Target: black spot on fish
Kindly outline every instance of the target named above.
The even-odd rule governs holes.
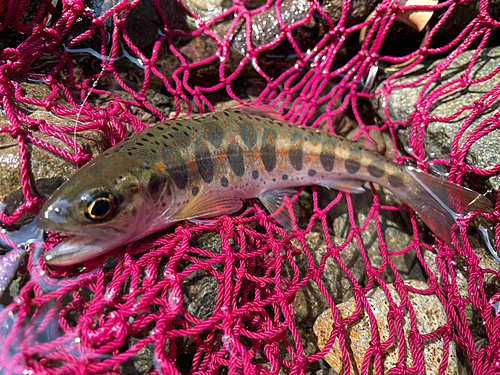
[[[301,143],[300,144],[301,136],[297,132],[293,132],[291,137],[290,148],[288,152],[290,164],[297,170],[302,170],[303,160],[303,147]]]
[[[157,141],[154,141],[155,144],[159,146],[161,144]]]
[[[141,137],[141,140],[147,143],[148,142],[150,141],[148,139],[143,137],[142,139]]]
[[[154,137],[154,134],[153,134],[149,132],[145,134],[150,137]]]
[[[136,145],[143,146],[145,145],[139,142],[136,142]]]
[[[202,147],[200,144],[196,143],[195,152],[195,161],[198,168],[198,171],[202,179],[207,183],[211,183],[213,180],[214,170],[213,161],[211,155],[207,147]]]
[[[153,175],[148,182],[147,189],[154,201],[158,200],[165,187],[167,179],[164,175]]]
[[[370,164],[367,169],[369,174],[374,177],[376,178],[380,178],[381,177],[385,174],[384,170],[379,168],[376,165]]]
[[[171,128],[175,131],[178,131],[178,128],[174,126],[174,127]],[[181,126],[181,124],[177,123],[177,125]]]
[[[164,134],[160,135],[165,139],[168,139],[168,136]]]
[[[388,177],[388,181],[390,186],[396,188],[403,188],[405,187],[403,179],[401,177],[394,175],[389,175]]]
[[[276,166],[276,149],[275,144],[277,141],[277,133],[271,129],[267,129],[264,133],[262,141],[261,154],[262,161],[266,170],[271,172]]]
[[[192,189],[192,193],[194,197],[195,196],[199,193],[199,188],[197,187],[195,187]]]
[[[354,174],[358,172],[360,168],[361,164],[357,161],[352,159],[349,159],[345,161],[345,167],[348,173],[350,174]]]
[[[255,171],[252,172],[252,176],[254,180],[258,179],[259,175],[259,172],[255,170]]]
[[[309,176],[313,177],[312,176],[316,175],[317,172],[315,170],[311,169],[308,171],[308,176]]]
[[[164,130],[164,127],[162,126],[156,126],[156,128],[162,131]]]
[[[282,176],[282,180],[286,181],[287,179],[288,181],[288,174],[287,176],[286,174]]]
[[[323,167],[326,171],[332,171],[334,166],[335,160],[335,156],[333,150],[333,145],[323,144],[322,149],[320,156],[320,161]]]
[[[131,152],[127,152],[128,155],[131,156],[134,154]]]
[[[221,184],[223,187],[227,187],[229,184],[228,180],[226,179],[228,178],[223,177],[221,180]]]
[[[228,147],[227,155],[229,163],[233,171],[236,175],[240,177],[244,175],[245,168],[242,148],[238,144],[234,143],[230,143]]]

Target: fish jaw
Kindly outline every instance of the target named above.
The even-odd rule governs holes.
[[[44,261],[48,264],[54,266],[66,266],[85,262],[86,261],[108,252],[122,245],[113,240],[113,237],[109,240],[94,237],[79,235],[69,235],[66,239],[44,254]]]

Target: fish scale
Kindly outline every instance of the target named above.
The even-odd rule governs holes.
[[[292,211],[297,218],[297,203],[292,204],[292,210],[282,205],[293,193],[293,187],[317,184],[353,193],[365,192],[361,185],[367,180],[386,188],[416,211],[427,225],[443,240],[451,242],[450,229],[456,222],[456,217],[472,210],[488,208],[492,203],[476,192],[429,175],[417,169],[397,164],[350,141],[312,129],[292,125],[280,120],[276,114],[257,109],[235,109],[168,121],[146,129],[108,150],[80,170],[55,193],[42,208],[38,224],[42,229],[68,234],[68,238],[46,253],[44,259],[50,264],[59,265],[79,263],[163,229],[178,221],[208,218],[237,212],[242,206],[242,199],[258,197],[274,217],[285,226],[294,226]],[[265,118],[254,113],[270,115]]]

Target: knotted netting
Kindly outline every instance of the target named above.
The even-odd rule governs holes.
[[[415,215],[384,190],[371,183],[365,194],[356,197],[315,187],[300,189],[301,219],[293,231],[283,229],[256,201],[249,201],[243,213],[203,225],[186,222],[78,266],[50,269],[40,255],[60,240],[57,235],[31,247],[17,276],[19,291],[12,292],[0,314],[0,372],[8,374],[145,374],[264,374],[385,373],[389,374],[458,373],[492,374],[500,371],[498,264],[494,258],[500,239],[497,208],[458,219],[453,248],[432,236]],[[394,1],[258,1],[178,2],[174,0],[98,1],[0,0],[0,79],[2,148],[17,151],[1,154],[1,199],[13,203],[0,214],[2,225],[12,227],[38,211],[47,196],[42,190],[47,181],[68,176],[95,154],[158,121],[246,103],[263,103],[274,106],[293,124],[322,128],[360,141],[400,163],[409,162],[485,193],[494,201],[495,179],[500,167],[496,153],[485,166],[469,156],[472,148],[488,154],[484,140],[498,129],[499,66],[490,68],[487,63],[498,43],[498,2],[457,1],[401,3]],[[390,96],[399,91],[405,97],[412,87],[419,92],[406,117],[391,111]],[[456,124],[439,154],[429,144],[430,126]],[[432,11],[432,17],[416,30],[400,22],[411,11]],[[466,90],[480,94],[445,116],[434,110],[464,95]],[[36,158],[42,155],[60,155],[45,165]],[[461,71],[457,67],[459,56],[469,56]],[[428,68],[423,74],[412,75],[422,62]],[[65,164],[57,176],[55,164]]]

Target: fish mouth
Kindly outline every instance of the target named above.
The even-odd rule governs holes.
[[[47,264],[55,266],[66,266],[81,263],[110,251],[120,246],[112,237],[108,240],[90,236],[71,234],[67,234],[69,235],[60,243],[44,254],[44,260]]]

